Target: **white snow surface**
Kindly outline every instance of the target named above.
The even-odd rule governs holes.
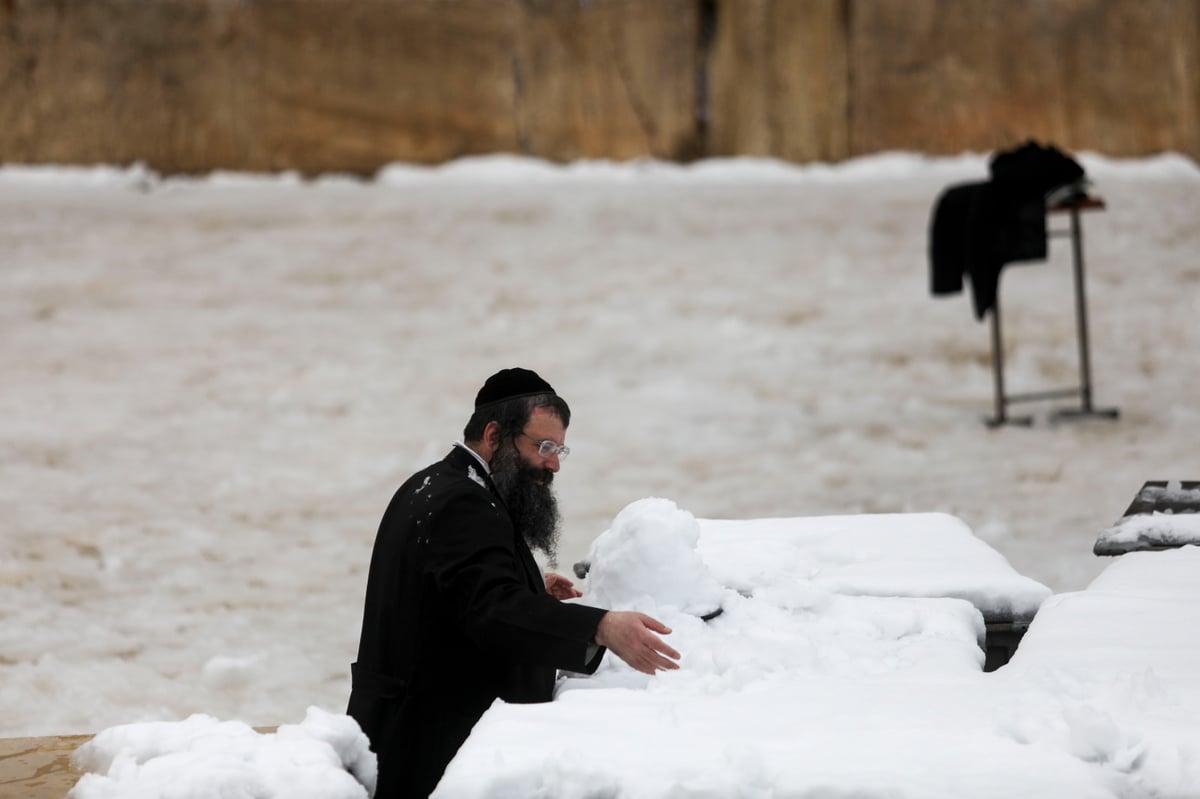
[[[702,559],[697,548],[700,536],[700,525],[693,515],[666,498],[646,498],[630,504],[618,513],[611,527],[594,540],[586,560],[596,566],[588,574],[587,604],[608,609],[672,609],[696,616],[703,616],[721,609],[722,587]]]
[[[199,713],[181,721],[136,723],[109,728],[96,735],[72,754],[72,765],[86,772],[68,795],[70,799],[150,799],[158,796],[173,799],[211,799],[215,797],[255,797],[259,799],[366,799],[375,791],[376,761],[365,736],[352,719],[310,707],[302,723],[281,725],[275,732],[261,733],[239,721],[221,721]]]
[[[536,368],[572,403],[571,454],[557,480],[565,521],[560,563],[579,561],[620,509],[641,496],[668,497],[702,520],[941,512],[957,516],[1022,574],[1061,593],[1083,588],[1110,562],[1090,555],[1092,543],[1148,478],[1194,479],[1200,287],[1197,165],[1179,155],[1124,161],[1080,156],[1108,210],[1083,215],[1096,404],[1120,406],[1120,420],[1047,424],[1051,403],[1030,405],[1038,425],[988,430],[992,385],[987,327],[972,318],[968,295],[935,300],[928,295],[927,226],[935,197],[949,183],[986,178],[986,157],[931,158],[897,152],[828,166],[740,158],[689,165],[582,163],[561,167],[515,158],[470,159],[433,169],[394,165],[372,181],[225,174],[164,180],[144,168],[0,168],[0,374],[0,505],[5,511],[0,577],[0,736],[68,734],[201,714],[265,727],[301,717],[310,704],[337,713],[346,706],[371,545],[383,508],[400,481],[450,450],[484,377],[513,364]],[[807,728],[795,765],[838,769],[910,758],[965,775],[975,772],[963,749],[990,729],[953,735],[958,760],[900,742],[878,709],[906,702],[931,730],[986,717],[975,705],[923,706],[921,694],[954,696],[959,681],[983,680],[968,653],[980,618],[966,601],[848,596],[812,579],[776,598],[733,594],[721,618],[695,632],[694,654],[725,664],[703,679],[681,669],[676,682],[763,683],[715,637],[731,619],[809,613],[817,631],[863,615],[826,661],[798,641],[759,636],[808,669],[849,663],[845,692],[814,683],[791,718],[864,729],[863,746]],[[1012,266],[1003,275],[1008,387],[1015,392],[1070,385],[1078,378],[1068,247],[1055,238],[1049,263]],[[891,629],[912,627],[912,690],[864,678]],[[552,707],[585,729],[590,691],[571,689]],[[728,743],[724,762],[761,756]],[[1096,770],[1060,757],[1066,775]]]
[[[1175,547],[1191,544],[1200,544],[1200,513],[1173,513],[1154,511],[1150,513],[1129,515],[1102,531],[1097,541],[1097,547],[1118,548],[1126,551],[1154,547]]]
[[[615,605],[657,607],[683,657],[680,670],[640,676],[609,655],[594,676],[561,679],[554,703],[538,705],[493,704],[449,767],[434,797],[461,799],[508,797],[926,797],[1192,797],[1200,774],[1200,733],[1194,724],[1200,696],[1194,684],[1200,649],[1186,637],[1200,622],[1200,590],[1195,579],[1200,550],[1191,548],[1116,563],[1084,592],[1054,596],[1034,621],[1012,665],[992,674],[981,673],[982,618],[966,600],[839,596],[801,574],[746,597],[732,590],[723,598],[724,613],[706,624],[646,595],[644,585],[631,582],[626,597],[609,589]],[[624,529],[639,531],[636,540],[627,535],[617,559],[624,565],[626,549],[660,549],[654,537],[673,523],[662,507],[642,502],[622,510]],[[593,568],[605,574],[604,548],[596,547]]]
[[[1125,796],[1195,797],[1200,778],[1200,693],[1196,686],[1196,675],[1200,669],[1200,649],[1194,645],[1193,635],[1200,625],[1200,547],[1188,546],[1159,552],[1133,552],[1117,558],[1083,591],[1056,595],[1044,604],[1010,664],[1002,670],[1006,678],[1041,692],[1044,704],[1036,710],[1037,720],[1027,718],[1016,732],[1031,743],[1056,739],[1069,745],[1081,758],[1124,772]]]
[[[1069,669],[1080,678],[1103,680],[1120,673],[1137,673],[1152,668],[1156,682],[1184,692],[1178,697],[1200,715],[1200,693],[1190,689],[1200,668],[1200,647],[1191,646],[1190,635],[1200,627],[1200,547],[1190,546],[1159,552],[1135,552],[1119,557],[1084,591],[1054,595],[1043,606],[1008,668],[1016,673],[1050,665]]]
[[[1133,514],[1123,517],[1099,534],[1094,549],[1098,554],[1117,555],[1132,551],[1200,544],[1200,488],[1185,488],[1180,480],[1167,480],[1163,486],[1145,485],[1137,495],[1137,501],[1168,505],[1167,509]]]
[[[721,583],[747,594],[786,588],[799,579],[841,594],[877,596],[956,597],[972,602],[987,621],[1028,621],[1051,592],[1049,588],[1016,572],[1002,555],[975,536],[962,520],[945,513],[851,515],[784,519],[700,520],[699,552]]]

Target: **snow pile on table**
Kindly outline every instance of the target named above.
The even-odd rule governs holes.
[[[170,797],[174,799],[210,799],[214,797],[254,797],[258,799],[365,799],[375,791],[376,759],[355,720],[310,707],[302,724],[280,726],[275,733],[260,733],[240,721],[221,721],[199,713],[183,721],[135,723],[108,728],[75,751],[71,761],[76,768],[87,771],[69,794],[70,799],[116,799],[120,797]]]
[[[569,677],[558,684],[557,695],[579,688],[640,687],[685,694],[716,694],[743,690],[754,683],[797,676],[862,675],[904,669],[918,663],[924,671],[978,671],[982,662],[983,624],[979,612],[964,600],[941,597],[916,597],[885,600],[876,597],[843,595],[814,581],[796,578],[765,580],[754,590],[714,578],[716,559],[700,557],[710,528],[668,499],[650,498],[631,503],[618,514],[610,528],[597,538],[590,551],[587,591],[581,602],[609,608],[638,610],[655,616],[671,628],[670,643],[686,655],[686,668],[652,677],[637,673],[617,658],[608,656],[593,677]],[[784,547],[758,546],[759,538],[747,534],[739,549],[757,549],[758,555],[781,555]],[[730,553],[724,566],[745,571],[755,557]]]
[[[701,520],[700,553],[721,583],[750,594],[806,581],[839,594],[897,597],[957,597],[973,603],[988,621],[1030,620],[1051,591],[1045,586],[1016,572],[1004,557],[975,536],[963,521],[946,513],[911,513],[903,514],[872,514],[749,520]]]
[[[1050,667],[1106,677],[1122,673],[1142,675],[1151,669],[1156,683],[1182,690],[1194,684],[1200,671],[1200,647],[1193,644],[1196,630],[1200,630],[1200,547],[1189,546],[1165,551],[1129,553],[1117,559],[1083,591],[1055,595],[1045,603],[1007,668],[1010,673],[1025,673]],[[1195,718],[1200,718],[1200,702],[1194,706]],[[1185,691],[1194,701],[1200,697]]]
[[[1200,671],[1200,649],[1193,634],[1200,626],[1200,548],[1192,546],[1167,551],[1130,553],[1120,557],[1083,591],[1056,595],[1046,602],[1002,676],[1025,686],[1038,697],[1039,706],[1011,731],[1017,739],[1032,745],[1055,744],[1121,775],[1126,788],[1122,796],[1195,797],[1200,781],[1200,696],[1196,676]]]
[[[701,558],[697,548],[701,527],[692,514],[681,510],[670,499],[648,498],[630,504],[616,516],[611,527],[597,538],[590,549],[587,562],[600,564],[589,575],[588,604],[610,609],[636,609],[652,613],[660,607],[673,609],[698,616],[708,615],[720,609],[723,590]]]
[[[1054,797],[1183,796],[1200,758],[1200,741],[1168,738],[1179,730],[1171,702],[1137,679],[1106,669],[1091,683],[1076,674],[1097,668],[1080,662],[1024,680],[981,672],[982,613],[964,598],[925,596],[888,597],[837,593],[836,588],[877,590],[883,585],[850,578],[888,574],[886,559],[868,568],[889,535],[913,533],[904,547],[888,550],[927,565],[926,577],[934,578],[935,553],[922,551],[936,542],[969,553],[950,518],[885,516],[734,523],[701,522],[697,545],[707,570],[683,556],[680,571],[693,578],[710,573],[738,584],[721,594],[722,614],[706,623],[647,593],[647,583],[630,580],[631,596],[616,597],[602,556],[610,544],[598,542],[589,578],[604,581],[614,604],[657,608],[672,629],[669,642],[683,653],[682,668],[650,677],[634,673],[610,655],[593,678],[570,675],[560,680],[554,703],[539,705],[494,704],[478,723],[436,790],[434,797],[749,797],[753,796],[916,797]],[[658,500],[630,505],[621,513],[621,563],[636,563],[640,541],[651,561],[664,544],[656,538],[690,527],[687,512]],[[996,581],[974,596],[989,608],[1021,610],[1043,593],[1019,579],[1007,583],[1019,596],[1004,597]],[[962,587],[948,580],[919,585],[919,570],[893,584],[917,594]],[[802,548],[789,545],[786,530],[804,527],[813,522],[804,536],[816,557],[805,565]],[[966,576],[987,558],[945,562]],[[834,527],[849,532],[838,547]]]

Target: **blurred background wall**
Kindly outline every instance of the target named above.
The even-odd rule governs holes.
[[[917,150],[939,155],[1006,148],[1033,137],[1069,149],[1132,157],[1171,149],[1200,159],[1200,0],[0,0],[0,162],[93,164],[141,161],[164,173],[235,170],[369,173],[393,161],[434,163],[465,155],[508,151],[562,161],[580,158],[687,160],[707,156],[771,156],[796,162],[829,161],[885,150]]]

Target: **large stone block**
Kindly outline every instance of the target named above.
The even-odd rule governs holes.
[[[514,5],[483,0],[366,2],[262,0],[248,4],[233,0],[93,0],[61,3],[15,0],[7,6],[8,44],[0,64],[2,78],[0,152],[8,161],[125,162],[140,160],[166,172],[230,169],[370,172],[390,160],[439,161],[463,154],[510,150],[516,146],[511,69]]]
[[[240,110],[252,135],[246,143],[246,161],[269,169],[296,168],[306,172],[337,170],[365,173],[393,160],[434,163],[463,155],[513,150],[518,142],[513,115],[512,47],[517,13],[513,3],[482,0],[359,2],[312,0],[302,3],[259,0],[237,14],[237,34],[251,103]]]
[[[264,0],[248,3],[231,0],[91,0],[87,2],[12,0],[0,8],[6,33],[0,39],[0,158],[13,162],[127,163],[138,159],[167,172],[231,169],[371,172],[389,161],[439,162],[471,153],[519,152],[562,160],[584,157],[696,156],[695,120],[697,60],[695,4],[689,0],[637,3],[609,0],[580,4],[571,0],[377,0],[371,2]]]
[[[205,168],[212,163],[236,163],[239,143],[236,109],[241,105],[240,62],[226,31],[237,0],[179,0],[167,3],[132,0],[92,0],[76,2],[9,0],[0,9],[0,159],[8,162],[125,163],[140,160],[178,170]]]
[[[1200,70],[1200,3],[1195,0],[1146,0],[1134,4],[1119,0],[922,0],[897,4],[886,0],[856,0],[850,17],[851,111],[850,149],[853,155],[897,148],[942,153],[1007,147],[1031,137],[1051,141],[1069,149],[1097,149],[1113,155],[1139,155],[1172,148],[1200,154],[1200,103],[1196,83]]]
[[[513,67],[517,88],[516,114],[521,152],[553,159],[654,157],[665,159],[685,159],[701,155],[696,121],[700,62],[699,4],[693,0],[658,0],[651,2],[600,0],[584,3],[544,0],[522,2]]]
[[[140,160],[165,173],[218,169],[370,172],[391,161],[435,163],[471,153],[514,152],[554,159],[765,155],[802,162],[899,149],[944,153],[1001,148],[1031,137],[1114,155],[1135,155],[1170,149],[1200,157],[1200,0],[911,0],[393,0],[0,0],[0,162],[125,163]]]
[[[848,155],[847,101],[848,91],[846,21],[850,0],[814,0],[805,3],[786,0],[726,0],[715,4],[715,34],[708,78],[710,89],[707,120],[709,125],[708,152],[712,155],[747,155],[772,156],[794,161],[839,160]]]

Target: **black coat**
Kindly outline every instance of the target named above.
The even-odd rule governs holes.
[[[474,724],[496,698],[516,703],[550,701],[557,668],[591,674],[604,654],[592,642],[604,610],[560,602],[546,593],[541,571],[483,469],[470,453],[457,446],[446,458],[411,477],[396,492],[382,520],[372,555],[357,662],[352,667],[352,690],[348,710],[367,734],[380,765],[376,799],[427,797]]]
[[[1001,270],[1007,263],[1045,259],[1047,255],[1046,195],[1061,186],[1075,186],[1082,195],[1086,175],[1079,164],[1053,146],[1043,146],[1031,141],[1013,150],[996,153],[989,165],[991,181],[962,184],[946,188],[936,201],[930,223],[929,246],[931,293],[935,295],[955,294],[961,292],[963,274],[970,277],[975,317],[980,320],[994,305]]]
[[[994,306],[1001,269],[1010,262],[1046,259],[1048,251],[1047,242],[1046,207],[1042,196],[1015,199],[993,182],[974,182],[948,187],[938,198],[931,220],[929,242],[931,293],[935,295],[955,294],[961,292],[964,274],[970,278],[973,309],[977,319],[981,319]]]

